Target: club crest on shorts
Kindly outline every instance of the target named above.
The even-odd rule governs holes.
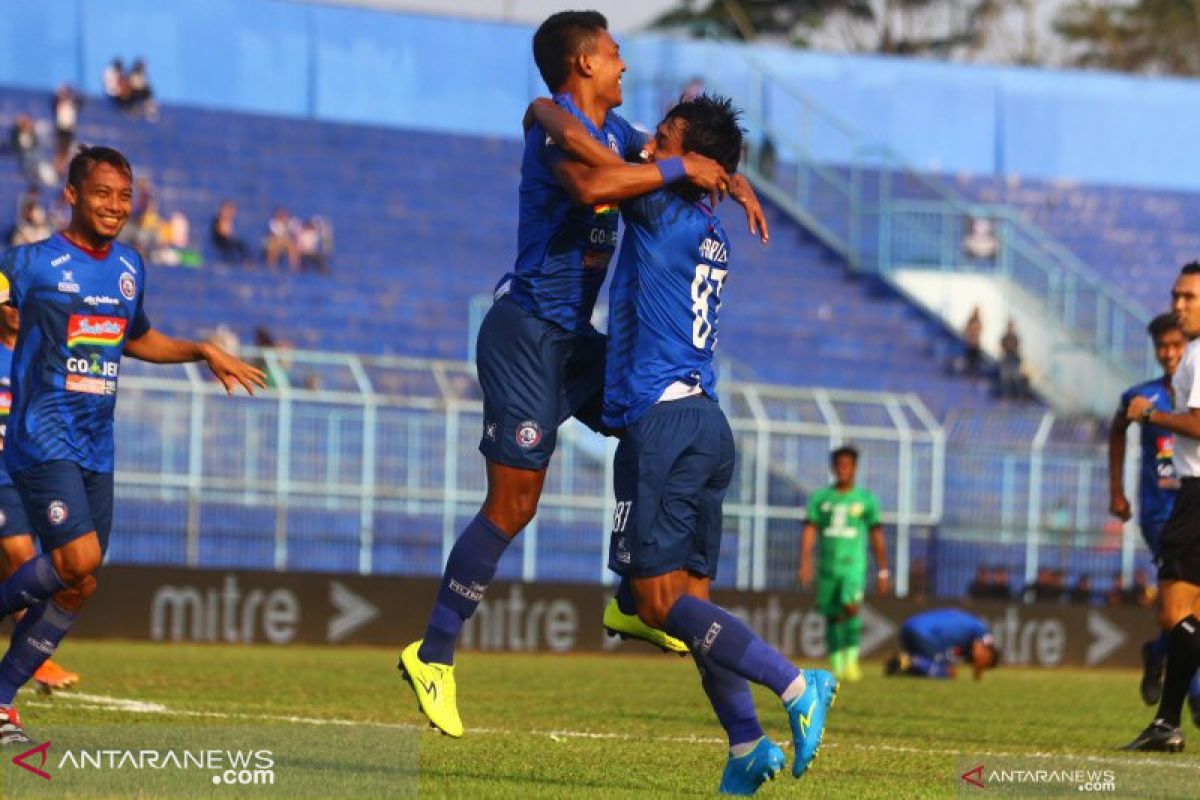
[[[531,420],[527,420],[520,423],[517,427],[515,433],[515,441],[521,447],[527,449],[534,447],[541,441],[542,435],[540,427],[536,421]]]
[[[47,506],[47,514],[49,522],[53,525],[59,525],[66,521],[68,517],[68,508],[65,502],[58,500],[54,500]]]

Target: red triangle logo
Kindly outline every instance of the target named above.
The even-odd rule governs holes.
[[[984,765],[980,764],[960,776],[964,781],[969,784],[981,789],[985,788],[983,781],[983,775]]]
[[[47,752],[51,744],[49,740],[27,751],[12,758],[12,762],[16,765],[31,772],[36,775],[47,780],[51,780],[51,775],[39,768],[45,766],[47,758]],[[25,762],[26,758],[35,754],[40,754],[41,758],[39,766],[35,767]]]

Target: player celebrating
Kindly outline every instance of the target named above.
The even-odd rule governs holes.
[[[457,636],[483,597],[507,545],[533,519],[560,424],[572,415],[599,431],[606,342],[589,321],[617,239],[617,201],[685,179],[706,190],[729,190],[730,178],[719,165],[696,154],[657,165],[620,165],[586,195],[567,192],[563,181],[573,165],[540,124],[527,131],[522,167],[519,250],[514,268],[498,283],[494,303],[480,327],[477,350],[478,375],[484,397],[484,419],[480,450],[486,459],[487,493],[482,508],[458,538],[447,559],[442,583],[423,639],[404,647],[398,666],[430,722],[448,736],[462,736],[463,727],[457,707],[453,667]],[[641,153],[645,138],[611,110],[621,104],[624,62],[601,14],[591,11],[553,14],[539,28],[532,41],[535,61],[558,106],[580,122],[586,139],[620,163]],[[605,624],[618,633],[646,639],[664,648],[686,652],[686,645],[643,625],[630,610],[628,614],[605,613]],[[762,215],[744,184],[735,184],[753,219]]]
[[[26,513],[11,478],[0,463],[0,555],[0,581],[8,577],[22,564],[34,558],[37,552]],[[11,305],[2,305],[0,309],[0,451],[3,451],[3,439],[12,403],[11,378],[12,353],[19,328],[19,313]],[[68,688],[78,682],[79,675],[64,669],[51,659],[47,659],[32,677],[40,692],[49,693],[56,689]],[[18,622],[25,612],[13,614]]]
[[[1172,380],[1174,412],[1158,411],[1147,397],[1136,396],[1131,399],[1125,416],[1146,426],[1156,426],[1175,434],[1173,463],[1181,484],[1170,516],[1161,531],[1157,558],[1159,587],[1159,623],[1162,630],[1169,633],[1166,668],[1158,714],[1151,724],[1129,744],[1125,749],[1180,752],[1185,740],[1179,727],[1184,699],[1197,668],[1200,664],[1200,348],[1200,261],[1184,265],[1172,291],[1172,305],[1179,327],[1189,342]]]
[[[1158,315],[1147,327],[1153,343],[1156,359],[1163,371],[1162,376],[1130,388],[1122,396],[1110,427],[1108,454],[1110,494],[1110,513],[1123,521],[1131,519],[1131,507],[1124,491],[1124,465],[1127,429],[1132,422],[1127,416],[1127,408],[1132,398],[1138,396],[1148,398],[1156,410],[1167,413],[1172,410],[1172,379],[1188,343],[1173,313]],[[1140,475],[1138,487],[1138,525],[1151,556],[1158,557],[1161,531],[1172,510],[1179,483],[1173,465],[1174,436],[1170,431],[1144,423],[1140,427]],[[1148,706],[1160,701],[1168,635],[1161,632],[1157,639],[1143,645],[1143,674],[1140,695]],[[1193,678],[1188,698],[1194,722],[1200,726],[1200,672]]]
[[[985,622],[963,610],[947,608],[929,610],[915,615],[906,621],[900,631],[900,652],[889,659],[885,667],[885,674],[937,678],[955,678],[957,662],[966,662],[972,666],[975,679],[979,680],[985,670],[997,667],[1001,655]]]
[[[879,594],[888,593],[890,576],[877,499],[871,491],[854,486],[859,452],[851,446],[842,446],[831,453],[831,464],[836,483],[813,494],[809,500],[802,539],[799,573],[800,584],[807,589],[813,582],[813,544],[820,535],[819,570],[816,602],[818,609],[826,619],[826,637],[833,671],[838,678],[856,681],[861,679],[859,656],[862,622],[858,612],[864,596],[867,567],[867,540],[868,532],[877,565],[876,588]]]
[[[756,714],[748,680],[767,686],[781,697],[789,718],[796,754],[792,773],[799,778],[810,766],[823,737],[826,713],[836,693],[836,680],[825,671],[801,671],[725,610],[709,602],[709,587],[719,562],[723,499],[733,474],[734,437],[716,399],[713,360],[721,293],[729,268],[729,244],[720,222],[697,188],[680,183],[621,204],[627,230],[610,292],[610,318],[603,422],[624,432],[614,463],[614,487],[617,503],[610,545],[609,567],[631,581],[637,613],[645,624],[689,643],[703,686],[728,737],[730,752],[720,786],[722,792],[749,795],[784,766],[783,752],[763,734]],[[650,150],[656,164],[696,151],[711,157],[732,173],[740,157],[743,134],[729,100],[704,96],[676,105],[659,125]],[[574,177],[581,191],[606,180],[614,166],[583,169]]]
[[[122,153],[106,147],[84,147],[70,162],[64,196],[72,209],[68,227],[48,240],[12,249],[0,259],[0,287],[6,300],[19,310],[21,322],[12,364],[12,409],[5,440],[4,459],[44,553],[23,563],[0,587],[0,617],[28,609],[13,631],[10,647],[0,663],[0,744],[29,743],[12,702],[16,692],[53,652],[66,635],[98,583],[94,575],[106,551],[112,520],[114,452],[113,419],[122,353],[157,364],[204,360],[230,393],[239,383],[249,391],[265,385],[263,373],[212,345],[170,338],[153,329],[144,311],[145,266],[135,250],[115,241],[132,210],[132,169]]]

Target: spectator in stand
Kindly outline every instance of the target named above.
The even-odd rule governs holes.
[[[1077,604],[1090,605],[1094,599],[1094,592],[1090,576],[1087,574],[1081,574],[1077,580],[1076,584],[1071,590],[1069,597],[1070,603]]]
[[[992,588],[991,579],[991,572],[987,565],[979,565],[974,578],[970,583],[968,589],[968,596],[972,599],[986,599],[991,597]]]
[[[1120,572],[1114,573],[1110,589],[1104,594],[1105,605],[1112,607],[1120,606],[1126,604],[1127,596],[1123,577]]]
[[[245,263],[249,257],[249,251],[244,241],[236,235],[236,218],[237,210],[236,203],[232,200],[226,199],[221,204],[216,215],[212,221],[210,232],[211,244],[220,261],[239,266]]]
[[[272,270],[276,269],[281,253],[287,256],[288,268],[292,271],[297,271],[299,264],[299,253],[293,237],[293,226],[292,219],[285,208],[277,208],[268,223],[268,233],[266,241],[266,254],[267,266]]]
[[[330,228],[323,218],[315,216],[301,225],[295,235],[295,244],[299,258],[300,268],[304,270],[311,270],[323,273],[328,272],[329,238],[326,233]]]
[[[28,203],[23,206],[22,214],[15,227],[11,240],[11,245],[15,246],[39,242],[49,238],[53,231],[47,221],[45,209],[39,203]]]
[[[133,210],[121,235],[120,239],[136,249],[145,259],[150,260],[150,256],[159,241],[160,231],[163,221],[159,213],[158,203],[152,186],[146,178],[139,178],[136,183]]]
[[[135,112],[152,121],[157,119],[157,107],[153,97],[153,92],[149,79],[144,59],[139,58],[134,61],[128,76],[129,100],[129,107]]]
[[[1157,592],[1155,586],[1149,583],[1146,571],[1140,568],[1135,570],[1133,582],[1127,591],[1126,596],[1126,604],[1145,608],[1152,607],[1155,602]]]
[[[103,82],[105,94],[114,104],[123,109],[127,108],[129,104],[130,92],[128,77],[125,71],[122,59],[115,56],[103,72]]]
[[[186,216],[180,211],[174,211],[159,223],[156,245],[150,257],[153,263],[170,266],[182,266],[195,268],[201,266],[202,260],[200,254],[191,246],[190,231],[190,224]]]
[[[35,182],[42,185],[47,185],[41,159],[39,153],[39,142],[35,123],[28,115],[20,114],[16,116],[10,136],[10,144],[16,154],[19,167],[24,177],[31,183]]]
[[[983,356],[982,349],[982,339],[983,327],[980,307],[975,305],[963,329],[964,349],[960,372],[970,377],[977,377],[982,371]]]
[[[1024,376],[1023,376],[1020,338],[1017,332],[1014,320],[1008,319],[1006,330],[1000,341],[1001,357],[999,368],[999,389],[1000,397],[1004,399],[1015,400],[1025,399],[1027,394]]]
[[[54,168],[59,180],[65,178],[68,164],[75,144],[81,100],[79,96],[70,86],[63,84],[57,90],[52,101],[52,108],[55,130],[55,143]]]
[[[992,592],[991,596],[995,599],[1007,601],[1012,599],[1012,592],[1009,573],[1006,567],[1000,566],[994,569],[992,576]]]

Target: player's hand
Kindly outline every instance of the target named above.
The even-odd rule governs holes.
[[[255,392],[255,387],[267,389],[266,377],[263,371],[237,358],[220,348],[213,345],[205,345],[203,353],[206,362],[213,373],[225,388],[228,394],[232,395],[239,384],[252,396]]]
[[[694,185],[711,193],[716,197],[722,198],[728,194],[731,179],[725,170],[713,160],[705,156],[692,152],[681,157],[688,181]]]
[[[1112,515],[1124,522],[1129,520],[1132,515],[1129,500],[1123,495],[1116,495],[1111,498],[1109,510]]]
[[[1140,416],[1146,409],[1151,408],[1153,404],[1148,398],[1137,396],[1132,398],[1126,410],[1126,419],[1133,421],[1139,421]]]
[[[888,595],[891,589],[889,576],[886,574],[877,574],[877,579],[876,590],[879,595]]]
[[[766,244],[769,239],[768,225],[760,203],[748,180],[742,174],[736,174],[731,177],[730,188],[730,196],[744,208],[748,220],[749,230],[752,235],[759,235],[762,243]]]
[[[539,97],[534,99],[528,106],[522,121],[523,131],[526,135],[536,120],[536,116],[535,109],[538,104],[544,104],[555,105],[551,99]]]
[[[811,586],[813,579],[813,569],[811,561],[805,561],[800,567],[798,573],[798,578],[800,586],[806,589]]]

